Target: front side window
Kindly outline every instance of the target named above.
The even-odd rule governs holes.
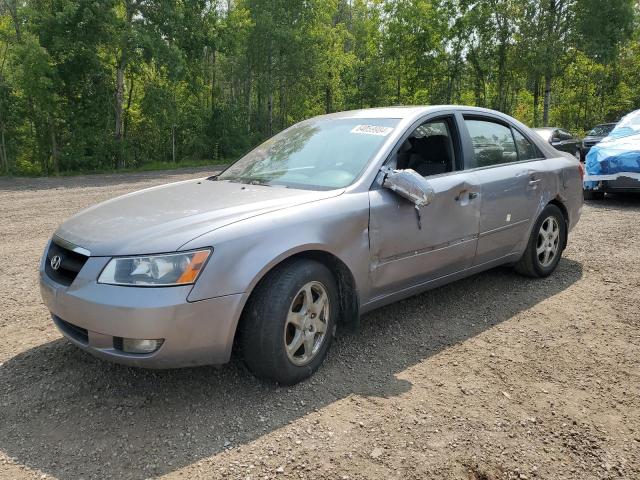
[[[477,167],[483,167],[513,162],[518,161],[518,154],[514,140],[510,128],[498,123],[484,120],[469,119],[465,119],[465,123],[472,140]]]
[[[354,182],[397,125],[399,119],[373,118],[355,118],[335,119],[319,118],[299,123],[268,140],[246,155],[218,176],[218,180],[263,185],[276,185],[294,188],[326,190],[345,187]]]
[[[423,176],[430,176],[450,172],[455,169],[455,148],[451,129],[447,118],[424,123],[415,129],[403,143],[398,150],[396,157],[396,169],[412,169]]]

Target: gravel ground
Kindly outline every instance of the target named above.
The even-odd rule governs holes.
[[[544,281],[522,278],[506,268],[493,270],[367,314],[358,333],[340,332],[326,362],[312,379],[292,388],[281,388],[256,381],[236,358],[228,366],[166,371],[138,370],[101,362],[71,346],[54,328],[39,297],[36,269],[45,243],[57,225],[72,213],[104,199],[152,185],[204,175],[202,169],[189,171],[47,179],[0,179],[0,478],[176,478],[471,479],[575,479],[640,478],[640,197],[625,197],[587,205],[556,273]]]

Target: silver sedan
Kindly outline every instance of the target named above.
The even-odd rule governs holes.
[[[61,224],[48,244],[40,266],[41,292],[56,325],[70,341],[98,357],[134,366],[160,368],[226,363],[234,347],[240,349],[247,366],[257,376],[284,384],[293,384],[311,375],[324,361],[338,322],[354,322],[367,311],[499,265],[510,264],[526,276],[545,277],[554,271],[582,209],[582,169],[574,157],[557,152],[520,122],[500,113],[471,107],[437,106],[359,110],[317,117],[292,126],[253,150],[219,175],[160,186],[125,195],[87,209]]]

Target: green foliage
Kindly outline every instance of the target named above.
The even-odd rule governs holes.
[[[459,103],[490,107],[509,113],[533,126],[546,122],[583,132],[597,122],[614,120],[640,106],[640,38],[637,27],[638,7],[631,0],[96,0],[0,0],[0,173],[35,175],[194,164],[235,158],[274,133],[309,116],[349,109],[398,104]]]

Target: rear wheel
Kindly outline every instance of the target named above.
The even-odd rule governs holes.
[[[547,205],[540,215],[534,226],[525,251],[522,257],[516,265],[516,270],[521,274],[533,277],[545,277],[553,273],[559,262],[565,246],[566,232],[566,222],[562,211],[555,205]]]
[[[312,375],[323,362],[332,341],[338,313],[338,290],[332,273],[321,263],[304,259],[296,259],[285,263],[272,272],[261,282],[252,296],[243,315],[241,337],[241,342],[245,364],[255,376],[287,385],[294,384]]]

